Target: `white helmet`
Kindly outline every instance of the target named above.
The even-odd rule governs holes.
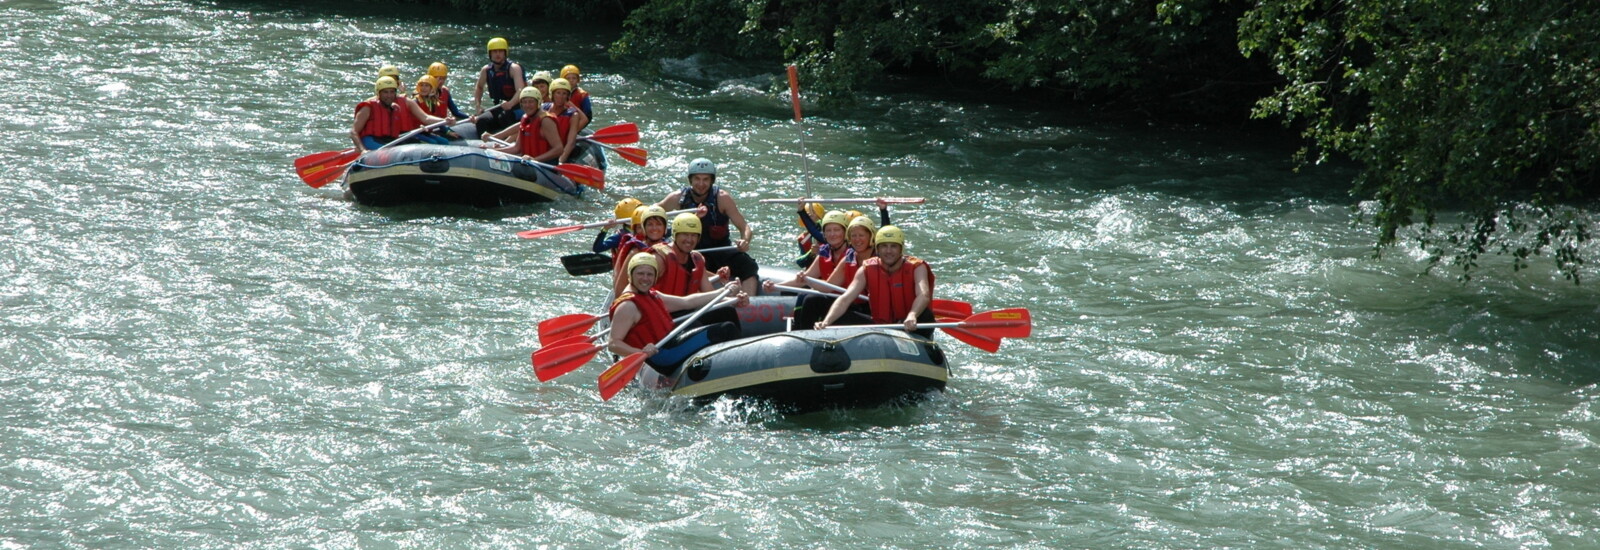
[[[691,177],[696,174],[708,174],[712,176],[714,181],[716,174],[716,166],[710,160],[703,158],[697,158],[690,162],[686,171],[686,177]]]

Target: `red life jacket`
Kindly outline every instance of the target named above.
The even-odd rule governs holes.
[[[684,260],[674,247],[666,243],[656,245],[652,248],[664,261],[662,272],[652,288],[665,294],[677,296],[686,296],[699,292],[701,282],[705,276],[705,259],[699,252],[691,252],[690,257],[693,266],[692,270],[683,269]]]
[[[581,109],[584,99],[590,97],[590,94],[584,89],[580,87],[573,91],[569,98],[568,103],[572,107]]]
[[[844,254],[839,254],[839,265],[834,268],[843,272],[843,280],[846,285],[853,279],[860,267],[863,260],[853,248],[847,248]]]
[[[415,118],[406,103],[412,101],[408,98],[401,97],[396,99],[396,108],[398,112],[396,130],[401,133],[407,132],[418,128],[422,125],[420,121]]]
[[[521,146],[522,154],[535,157],[549,151],[549,145],[541,133],[543,118],[539,113],[526,113],[519,124],[520,131],[518,142]]]
[[[420,98],[416,100],[418,104],[426,114],[438,117],[443,118],[449,115],[448,103],[445,97],[441,96],[434,96],[434,100],[431,105]]]
[[[616,310],[622,303],[630,301],[634,303],[640,314],[640,318],[623,338],[624,342],[636,348],[642,348],[647,345],[659,343],[673,328],[672,318],[658,292],[652,290],[645,294],[637,294],[628,290],[615,299],[609,310],[610,316],[614,317]]]
[[[925,262],[917,258],[907,256],[898,270],[891,274],[883,266],[880,258],[872,258],[860,263],[866,277],[866,288],[864,292],[870,298],[869,305],[874,323],[886,324],[903,322],[909,312],[916,298],[915,271],[920,268],[928,268],[928,280],[931,293],[935,276]]]
[[[358,115],[362,109],[370,109],[370,114],[360,133],[361,137],[373,137],[380,140],[392,140],[407,130],[399,130],[401,106],[398,101],[392,106],[385,106],[375,98],[359,103],[354,110]]]
[[[451,95],[449,91],[446,87],[438,87],[438,93],[439,101],[448,111],[448,107],[451,102]]]
[[[818,278],[826,280],[842,263],[844,254],[838,250],[834,250],[831,246],[824,243],[816,247],[818,253],[814,262],[819,264],[820,275]],[[853,275],[854,271],[852,270],[847,275]]]

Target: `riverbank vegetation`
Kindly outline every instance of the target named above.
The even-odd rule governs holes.
[[[445,0],[482,8],[608,19],[620,22],[624,35],[612,46],[613,55],[658,57],[705,53],[799,64],[809,91],[838,105],[888,72],[941,75],[965,91],[1052,97],[1109,111],[1143,113],[1155,119],[1198,118],[1227,122],[1252,118],[1279,121],[1305,137],[1300,160],[1310,165],[1346,157],[1363,167],[1351,191],[1357,201],[1372,201],[1359,212],[1377,228],[1376,251],[1413,238],[1441,263],[1454,265],[1468,278],[1483,254],[1509,254],[1519,270],[1536,256],[1548,256],[1566,277],[1578,283],[1600,161],[1600,34],[1600,4],[1562,0],[1527,4],[1453,0],[1400,0],[1360,3],[1331,0],[944,0],[905,2],[894,0],[625,0],[569,5],[511,0]]]

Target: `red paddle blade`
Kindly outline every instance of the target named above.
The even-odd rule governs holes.
[[[617,147],[610,149],[617,153],[620,157],[629,162],[641,166],[646,166],[648,159],[648,151],[644,149],[635,147]]]
[[[538,333],[540,342],[552,342],[563,337],[586,331],[595,323],[603,317],[599,315],[582,313],[572,313],[541,321],[538,325]]]
[[[1030,312],[1024,308],[1011,308],[980,313],[969,317],[961,323],[959,328],[991,338],[1025,338],[1031,335],[1032,322]]]
[[[570,226],[523,231],[516,234],[519,237],[526,239],[532,239],[575,232],[584,229],[583,225]]]
[[[788,81],[794,113],[794,122],[802,122],[802,113],[801,102],[799,93],[798,72],[797,66],[791,65],[787,67]]]
[[[997,338],[992,338],[973,332],[953,327],[947,327],[943,329],[947,334],[958,340],[985,351],[993,353],[998,352],[1001,341]]]
[[[355,161],[361,154],[352,149],[336,153],[336,154],[302,166],[297,165],[297,173],[302,180],[313,188],[319,188],[339,178],[344,173],[344,168]]]
[[[630,355],[614,364],[600,375],[598,380],[599,390],[603,400],[608,400],[635,379],[646,358],[644,352],[637,352]]]
[[[552,347],[542,348],[532,354],[532,362],[536,377],[542,382],[545,382],[575,370],[588,362],[604,348],[601,346],[585,343],[578,343]]]
[[[638,127],[636,123],[621,123],[597,130],[587,138],[598,142],[617,145],[637,143],[639,139]]]
[[[556,166],[556,171],[578,183],[598,189],[604,189],[605,179],[604,172],[594,167],[572,163],[567,163]]]
[[[334,182],[339,180],[345,173],[345,168],[354,161],[352,161],[324,170],[312,177],[303,179],[311,188],[320,188]]]
[[[973,315],[973,309],[970,303],[953,300],[934,299],[931,303],[931,308],[937,316],[946,317],[952,317],[959,321],[967,318]]]
[[[356,152],[354,148],[347,148],[347,149],[336,151],[327,151],[304,156],[298,158],[293,162],[297,172],[301,172],[315,165],[326,163],[333,159],[352,154]]]
[[[588,344],[597,338],[595,336],[584,334],[575,334],[558,339],[554,339],[548,343],[541,344],[541,349],[554,348],[574,344]]]

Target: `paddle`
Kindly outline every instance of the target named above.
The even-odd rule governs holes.
[[[605,176],[604,172],[595,167],[574,163],[564,163],[557,165],[553,165],[546,163],[518,157],[518,161],[531,166],[555,171],[577,183],[604,190]],[[491,135],[489,140],[502,146],[508,146],[513,145]]]
[[[798,69],[796,65],[788,65],[787,70],[788,82],[791,95],[791,101],[794,113],[794,121],[797,125],[805,178],[805,191],[808,196],[811,192],[809,162],[805,144],[805,126],[802,114],[802,108],[799,90]]]
[[[613,258],[605,254],[593,253],[582,253],[564,256],[559,259],[566,271],[573,276],[585,276],[612,272]]]
[[[598,377],[598,387],[603,400],[607,401],[636,378],[639,370],[647,358],[645,352],[641,351],[629,355],[611,366]],[[703,315],[718,305],[718,302],[737,286],[731,285],[724,288],[707,304],[677,326],[656,344],[658,348],[673,340]]]
[[[351,148],[340,151],[330,151],[304,156],[294,162],[298,176],[312,188],[320,188],[338,179],[346,167],[357,160],[362,154],[355,149]],[[378,148],[384,149],[401,143],[415,136],[445,124],[444,120],[412,130]]]
[[[974,314],[958,322],[919,323],[918,328],[941,328],[955,336],[953,332],[958,330],[971,335],[971,339],[959,337],[957,339],[989,352],[997,352],[1002,338],[1025,338],[1031,335],[1032,322],[1030,312],[1024,308],[1010,308]],[[904,328],[904,324],[879,324],[877,325],[843,325],[829,328],[882,328],[889,329]]]
[[[760,203],[783,203],[794,204],[799,202],[837,204],[860,204],[875,203],[880,200],[888,204],[923,204],[927,199],[920,197],[889,197],[867,198],[803,198],[785,198],[763,199],[759,200]]]
[[[630,223],[632,219],[622,218],[579,225],[530,230],[517,233],[517,236],[526,239],[531,239],[563,234],[589,229],[604,227],[615,224]],[[686,212],[692,212],[696,209],[682,209],[666,212],[668,216]]]
[[[933,299],[930,303],[930,308],[937,317],[964,318],[973,314],[973,306],[969,303],[955,300]],[[812,277],[807,277],[808,281],[813,285],[840,293],[845,292],[845,288],[830,283],[824,280]],[[830,296],[837,296],[837,294],[830,294],[812,290],[819,295]],[[857,296],[861,299],[870,301],[869,296]],[[779,287],[782,289],[791,287]]]
[[[623,145],[636,143],[640,140],[637,123],[622,123],[602,128],[587,136],[582,136],[578,139],[587,139],[601,143]]]
[[[603,142],[595,141],[590,141],[593,143],[616,153],[625,160],[639,166],[646,166],[648,158],[648,151],[644,149],[636,147],[620,147],[609,145]],[[587,137],[583,137],[579,140],[585,140],[590,139]]]
[[[560,261],[568,273],[573,276],[585,276],[612,272],[613,258],[604,254],[594,253],[581,253],[561,257]],[[725,246],[699,250],[695,252],[717,252],[737,249],[737,246]],[[970,314],[970,307],[967,313]]]
[[[537,377],[543,382],[570,372],[583,365],[610,342],[590,345],[611,331],[609,327],[591,335],[578,334],[550,342],[534,352],[531,358]],[[734,303],[738,299],[723,299],[713,307],[720,307]],[[676,324],[689,316],[680,316],[673,319]],[[593,353],[585,351],[593,348]],[[582,352],[588,355],[577,353]]]

